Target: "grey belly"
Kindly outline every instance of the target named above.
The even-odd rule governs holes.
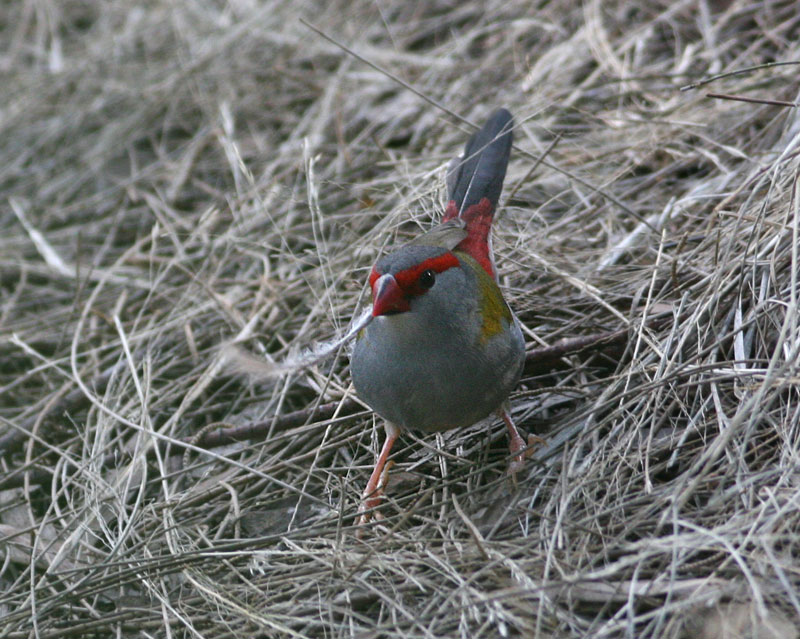
[[[474,348],[474,339],[456,335],[446,342],[426,343],[414,340],[409,343],[398,343],[397,337],[386,331],[378,322],[373,322],[356,342],[351,361],[352,378],[358,395],[383,418],[402,428],[431,432],[472,425],[498,409],[519,381],[524,361],[524,342],[518,327],[492,338],[487,348]]]

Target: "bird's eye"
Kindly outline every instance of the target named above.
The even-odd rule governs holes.
[[[434,270],[429,269],[422,272],[419,277],[418,282],[420,286],[426,289],[430,289],[434,285],[436,277]]]

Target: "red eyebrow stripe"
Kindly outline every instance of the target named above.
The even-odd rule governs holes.
[[[380,277],[380,272],[379,274],[375,267],[373,267],[369,276],[369,282],[370,288],[371,290],[374,286],[375,281]]]
[[[427,270],[432,270],[437,273],[441,273],[453,267],[459,266],[458,258],[450,251],[439,256],[427,259],[415,266],[399,272],[395,275],[395,279],[400,287],[405,290],[410,289],[414,286],[422,273]]]

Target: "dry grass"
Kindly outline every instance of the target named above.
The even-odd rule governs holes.
[[[796,637],[800,622],[800,435],[798,284],[800,126],[797,109],[706,98],[707,91],[794,102],[798,96],[797,66],[763,68],[682,93],[678,87],[712,74],[770,62],[800,60],[800,15],[794,2],[715,2],[585,3],[344,1],[192,3],[25,0],[0,6],[0,229],[0,461],[6,482],[0,501],[0,636],[363,637],[705,637],[724,620],[764,637]],[[383,248],[424,228],[442,210],[443,167],[469,136],[468,127],[303,26],[301,16],[472,123],[505,104],[517,117],[516,143],[494,239],[503,283],[533,346],[627,325],[631,338],[626,351],[584,358],[544,378],[525,378],[511,401],[520,424],[548,439],[515,489],[506,478],[505,437],[500,423],[427,438],[402,437],[384,519],[359,542],[350,526],[381,435],[379,423],[366,411],[272,433],[265,439],[205,452],[179,442],[220,422],[239,426],[352,395],[346,356],[273,385],[249,383],[217,366],[218,346],[232,338],[276,358],[342,330],[364,302],[364,274]],[[669,321],[641,328],[656,313],[668,313]],[[546,166],[535,159],[553,143]]]

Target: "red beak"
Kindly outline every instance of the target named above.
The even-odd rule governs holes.
[[[410,305],[404,293],[393,276],[388,273],[379,277],[373,284],[373,308],[372,315],[375,317],[383,315],[390,315],[410,310]]]

